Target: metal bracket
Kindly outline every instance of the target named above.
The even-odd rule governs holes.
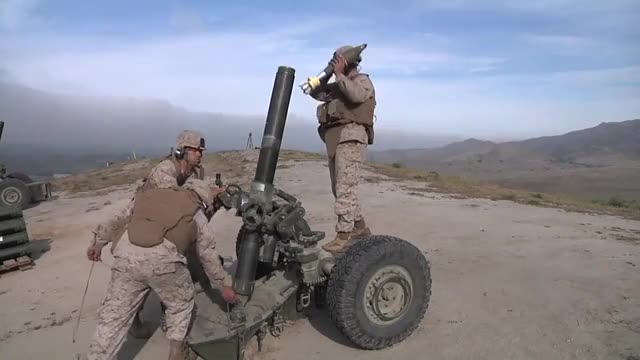
[[[272,336],[277,338],[281,335],[284,330],[284,326],[285,322],[284,319],[280,313],[280,310],[276,310],[273,315],[272,322],[269,328],[269,331]]]

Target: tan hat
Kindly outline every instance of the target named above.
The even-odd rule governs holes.
[[[199,178],[189,177],[183,185],[183,188],[191,190],[197,194],[200,198],[205,203],[207,207],[211,207],[213,203],[213,198],[212,194],[211,187],[206,181],[198,179]]]
[[[350,49],[354,47],[350,45],[345,45],[336,49],[335,52],[341,54]]]
[[[180,148],[189,147],[196,148],[204,150],[206,149],[205,145],[205,141],[204,137],[200,132],[192,130],[184,130],[178,135],[176,143],[176,148]]]
[[[335,52],[337,54],[341,54],[341,55],[348,50],[349,50],[355,47],[351,45],[345,45],[336,49]],[[361,55],[358,55],[358,56],[354,61],[353,63],[355,64],[359,64],[362,60]]]

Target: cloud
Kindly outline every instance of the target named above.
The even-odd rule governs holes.
[[[488,75],[495,64],[501,64],[502,59],[468,57],[451,53],[388,45],[368,47],[363,69],[372,74],[379,100],[378,113],[378,127],[442,134],[467,134],[479,136],[509,136],[513,134],[549,132],[553,129],[566,129],[587,122],[611,121],[614,115],[629,117],[640,110],[637,101],[615,98],[626,92],[618,85],[640,78],[637,67],[617,68],[601,70],[509,75],[500,74]],[[101,50],[77,51],[31,56],[12,62],[9,68],[20,79],[32,85],[53,90],[65,89],[69,92],[168,99],[173,103],[193,110],[243,114],[266,114],[276,68],[281,64],[296,67],[296,85],[322,68],[333,49],[313,46],[302,38],[281,30],[276,32],[213,33],[174,37]],[[302,94],[296,86],[291,105],[291,113],[303,116],[299,121],[313,121],[316,102]],[[408,76],[416,72],[455,69],[480,76],[449,78],[418,76]],[[600,98],[597,102],[584,104],[577,99],[584,98]]]
[[[73,82],[81,84],[99,94],[122,94],[168,98],[174,101],[191,101],[182,105],[208,110],[220,107],[226,112],[229,104],[245,103],[235,108],[255,112],[262,111],[263,104],[244,99],[243,93],[264,97],[269,95],[274,70],[281,64],[296,67],[299,82],[321,70],[329,59],[336,45],[347,41],[336,40],[332,46],[316,45],[313,40],[317,35],[319,24],[347,22],[351,20],[332,18],[329,22],[318,18],[315,23],[288,24],[283,27],[266,28],[259,31],[212,31],[140,41],[130,41],[102,48],[93,48],[87,44],[110,43],[101,38],[82,37],[61,39],[54,37],[43,37],[24,44],[19,41],[14,42],[11,51],[14,55],[5,61],[6,66],[32,86],[43,86],[55,91],[57,82]],[[374,43],[365,50],[363,67],[378,77],[405,76],[443,70],[467,72],[483,68],[488,70],[503,62],[501,58],[468,56],[405,41],[393,43]],[[64,43],[74,44],[75,49],[38,52],[42,44],[59,44]],[[220,89],[223,94],[205,102],[214,89]],[[235,97],[239,100],[232,101],[226,97]]]
[[[188,10],[177,10],[170,15],[169,22],[171,26],[179,31],[184,32],[201,31],[205,29],[209,24],[218,20],[218,17],[210,15],[208,16],[194,11]]]
[[[36,24],[40,24],[43,20],[34,12],[39,4],[39,0],[0,0],[0,28],[11,31],[20,29],[20,28]]]
[[[538,134],[635,117],[640,113],[640,106],[632,95],[639,87],[638,66],[613,51],[608,57],[592,56],[601,44],[614,45],[589,33],[584,35],[560,27],[555,34],[533,29],[515,31],[501,37],[476,37],[472,30],[452,33],[427,28],[393,29],[375,21],[375,17],[356,15],[303,17],[273,13],[243,24],[244,18],[232,21],[222,10],[213,16],[186,8],[169,12],[163,23],[169,28],[160,34],[58,32],[19,34],[8,37],[0,46],[0,64],[17,80],[34,87],[74,94],[90,94],[163,99],[191,110],[260,115],[266,113],[277,66],[286,65],[296,68],[296,82],[290,112],[299,116],[295,121],[314,121],[316,101],[302,94],[297,85],[322,69],[337,46],[365,42],[370,45],[364,52],[363,71],[371,74],[378,96],[378,127],[444,134],[449,133],[482,136],[508,136],[525,133]],[[485,6],[498,7],[504,2],[496,0],[478,4],[464,1],[430,3],[434,6],[469,9]],[[571,61],[555,55],[571,49]],[[528,11],[541,11],[552,3],[546,2]],[[559,6],[564,7],[574,0],[564,0]]]
[[[436,70],[446,69],[460,71],[473,71],[474,69],[483,68],[487,70],[494,69],[506,60],[502,58],[489,57],[464,56],[445,51],[435,50],[426,50],[408,46],[407,47],[393,46],[378,46],[367,49],[367,68],[373,71],[386,71],[402,75],[413,75]]]
[[[596,46],[599,42],[591,38],[571,35],[556,35],[534,34],[529,34],[524,36],[524,40],[536,45],[549,45],[554,47],[567,48],[582,48],[580,49],[590,48]]]
[[[492,9],[490,10],[502,9],[515,10],[525,12],[572,11],[587,11],[591,12],[598,11],[616,11],[622,9],[628,9],[637,8],[637,1],[633,0],[619,0],[614,2],[574,0],[544,0],[530,1],[508,0],[415,0],[410,2],[415,8],[430,9],[460,9],[464,10],[483,9]]]

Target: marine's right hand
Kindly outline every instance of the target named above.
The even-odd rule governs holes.
[[[234,304],[239,301],[239,298],[233,289],[234,288],[228,287],[224,287],[222,290],[222,296],[226,303]]]
[[[101,252],[104,245],[96,244],[89,246],[86,253],[87,254],[87,258],[91,261],[101,261]]]

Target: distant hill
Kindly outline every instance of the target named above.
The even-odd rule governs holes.
[[[635,199],[640,199],[640,120],[604,123],[591,128],[579,130],[556,136],[548,136],[519,141],[499,143],[470,139],[433,149],[396,150],[373,152],[369,155],[369,160],[428,169],[451,175],[457,175],[489,180],[507,185],[525,187],[532,190],[554,192],[564,192],[596,198],[607,198],[613,196]]]
[[[496,144],[489,141],[483,141],[475,139],[467,139],[467,140],[452,143],[445,146],[431,149],[397,149],[382,151],[370,151],[370,159],[379,162],[393,162],[397,161],[409,165],[424,167],[435,165],[445,162],[465,159],[469,156],[485,153],[491,150]]]
[[[71,173],[103,166],[109,161],[124,161],[135,152],[137,156],[157,156],[168,154],[180,130],[187,128],[197,129],[204,133],[209,151],[245,149],[250,131],[255,146],[260,146],[266,114],[246,115],[239,116],[220,113],[206,113],[189,111],[162,100],[115,97],[72,96],[47,92],[14,83],[0,76],[0,117],[6,124],[0,148],[0,161],[5,162],[10,171],[18,171],[45,176],[55,173]],[[283,148],[316,152],[324,152],[324,145],[318,137],[315,120],[289,114],[282,146]],[[437,147],[459,139],[454,137],[426,136],[398,131],[380,130],[376,132],[376,149],[387,149],[399,146]],[[269,99],[265,99],[265,112],[268,105]],[[310,113],[315,114],[315,109],[310,109]]]

